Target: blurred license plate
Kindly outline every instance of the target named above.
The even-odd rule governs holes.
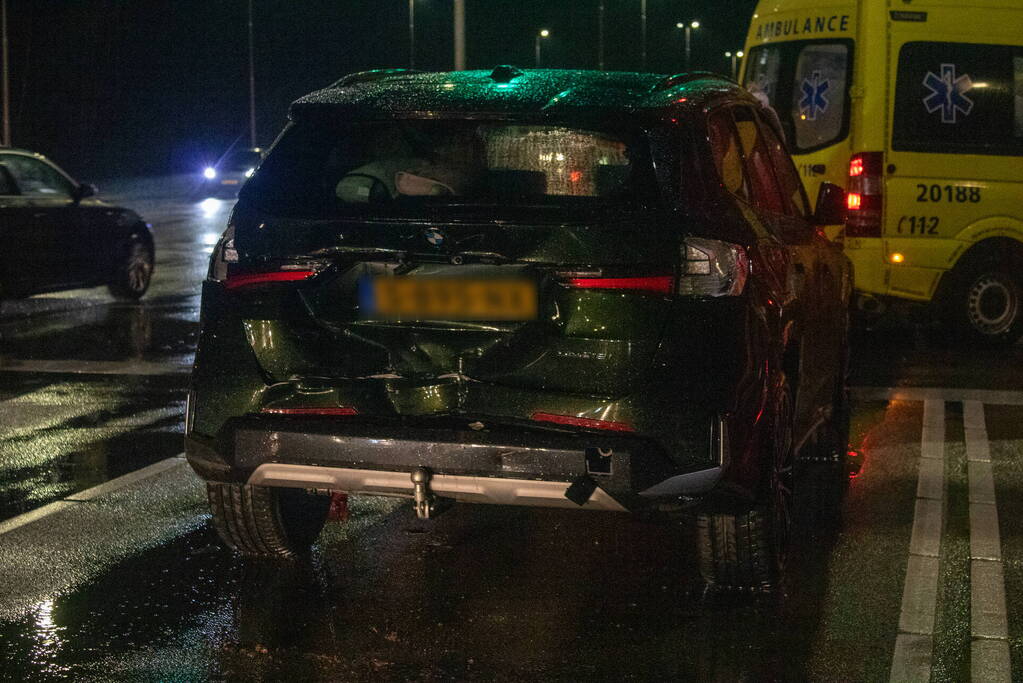
[[[239,184],[239,180],[235,179],[223,179],[220,184],[227,185],[237,185]]]
[[[522,320],[535,319],[537,315],[537,290],[534,282],[522,279],[481,280],[402,277],[373,278],[363,282],[364,288],[360,296],[364,310],[375,317],[413,320]]]

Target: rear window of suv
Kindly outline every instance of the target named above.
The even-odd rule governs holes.
[[[655,202],[657,191],[648,145],[640,134],[619,131],[595,130],[553,125],[532,125],[501,122],[405,119],[330,125],[319,121],[297,122],[288,127],[247,187],[243,196],[253,199],[264,211],[277,214],[327,215],[372,212],[385,214],[419,206],[435,207],[475,205],[581,207],[631,207]]]

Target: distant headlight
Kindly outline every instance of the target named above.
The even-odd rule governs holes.
[[[244,175],[247,179],[248,178],[252,176],[255,170],[255,168],[249,168],[249,169],[245,171]]]
[[[208,167],[204,169],[203,174],[206,179],[214,179],[217,175],[216,170],[212,167]]]

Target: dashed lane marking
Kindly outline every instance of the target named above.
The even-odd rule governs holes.
[[[1003,567],[994,482],[983,404],[977,401],[964,401],[963,416],[969,485],[971,608],[971,680],[998,683],[1011,681],[1011,663],[1008,642],[1008,630]]]
[[[122,375],[167,375],[188,374],[191,370],[191,364],[179,362],[123,361],[44,360],[24,360],[18,359],[6,360],[0,359],[0,372],[81,374]]]
[[[959,402],[973,401],[995,405],[1023,405],[1023,391],[963,389],[959,388],[919,388],[852,386],[850,390],[850,397],[861,401],[884,400],[926,401],[931,400]]]
[[[78,492],[60,500],[9,519],[0,523],[0,536],[16,529],[37,521],[54,513],[58,512],[78,503],[86,502],[129,486],[171,469],[185,464],[184,453],[159,461],[148,466],[116,478],[91,488]]]
[[[899,628],[890,674],[890,681],[901,683],[930,681],[932,664],[933,637],[940,570],[939,560],[945,486],[944,465],[945,413],[943,400],[929,399],[924,402],[923,424],[917,493],[909,556],[900,613]]]

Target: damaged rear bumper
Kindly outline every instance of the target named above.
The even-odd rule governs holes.
[[[719,461],[693,471],[680,472],[676,464],[653,442],[631,435],[525,427],[521,425],[485,425],[467,418],[435,418],[413,422],[382,419],[333,419],[255,415],[230,420],[216,439],[186,436],[186,455],[196,472],[208,480],[276,487],[288,487],[380,495],[414,496],[411,474],[422,467],[430,472],[429,488],[434,496],[466,502],[621,511],[641,510],[666,499],[698,498],[713,489],[721,475]]]

